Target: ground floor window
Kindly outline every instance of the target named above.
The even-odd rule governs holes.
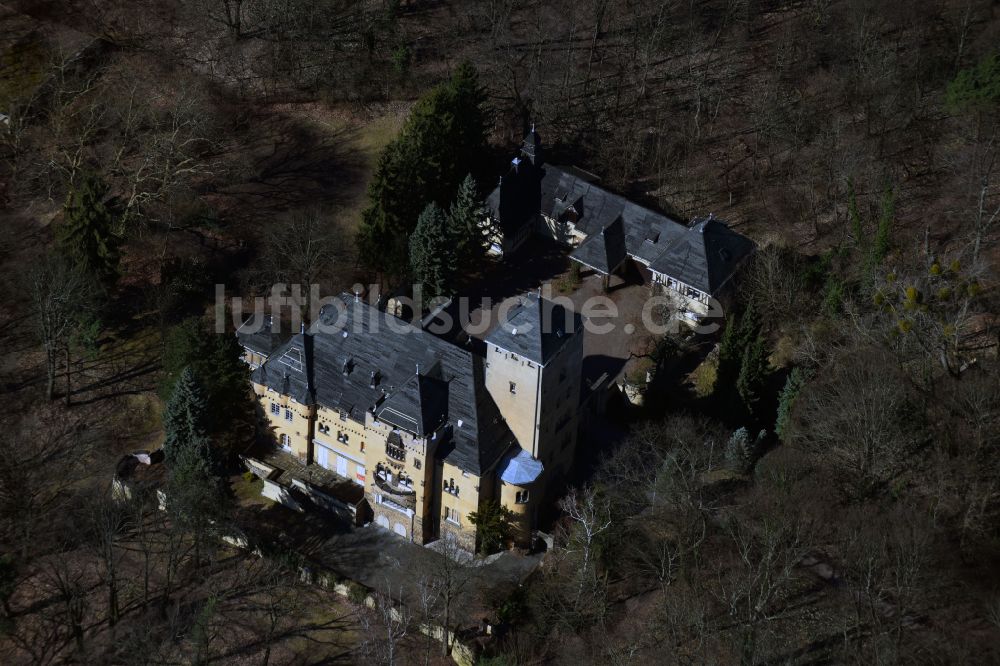
[[[291,451],[291,439],[289,435],[285,434],[281,434],[279,439],[280,443],[282,449],[286,451]]]
[[[456,525],[460,525],[460,513],[456,510],[449,507],[445,507],[445,520]]]

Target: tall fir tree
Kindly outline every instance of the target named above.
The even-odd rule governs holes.
[[[215,333],[207,328],[204,320],[193,316],[172,328],[166,336],[162,363],[165,371],[160,390],[164,399],[169,400],[184,370],[190,369],[203,394],[207,415],[203,426],[219,451],[234,450],[240,437],[247,436],[253,421],[254,405],[248,387],[247,367],[241,359],[241,350],[235,336]]]
[[[792,409],[795,401],[809,377],[809,373],[801,367],[797,366],[792,369],[780,394],[775,427],[775,434],[784,442],[790,431]]]
[[[486,218],[485,206],[479,197],[477,187],[471,173],[460,184],[448,214],[448,232],[453,240],[458,264],[464,272],[474,271],[486,256],[489,244],[487,236],[483,229],[483,222]]]
[[[889,253],[890,245],[890,232],[895,216],[895,194],[891,185],[886,185],[882,198],[880,215],[872,246],[872,267],[878,267]]]
[[[448,296],[451,292],[455,269],[454,245],[448,233],[448,224],[447,217],[442,209],[434,203],[429,203],[420,216],[415,229],[410,239],[410,262],[414,279],[423,285],[424,293],[426,297]]]
[[[728,396],[740,374],[743,358],[748,347],[760,333],[761,326],[754,302],[750,301],[738,320],[734,317],[728,322],[720,343],[718,363],[715,386],[716,392]]]
[[[183,370],[174,387],[164,413],[165,438],[163,448],[167,462],[172,465],[182,462],[188,466],[200,464],[207,473],[215,467],[206,426],[208,419],[208,409],[204,393],[192,370],[189,366]]]
[[[765,381],[768,373],[769,364],[763,335],[758,334],[755,338],[744,350],[736,383],[737,392],[744,406],[749,414],[756,415]]]
[[[447,206],[465,175],[476,171],[486,147],[485,93],[472,66],[466,63],[457,68],[448,82],[438,85],[418,101],[400,133],[384,150],[379,159],[368,192],[369,204],[363,212],[357,240],[362,260],[372,268],[385,274],[396,276],[405,274],[409,261],[406,240],[414,230],[417,218],[428,203],[434,202],[441,206]]]
[[[64,206],[64,219],[57,232],[57,241],[59,249],[76,268],[106,287],[111,287],[118,278],[119,258],[119,240],[114,234],[114,214],[104,202],[109,188],[94,175],[86,175],[70,193]]]

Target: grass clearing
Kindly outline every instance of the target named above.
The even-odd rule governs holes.
[[[696,395],[701,398],[708,397],[713,392],[717,376],[718,362],[713,358],[709,358],[702,363],[691,373],[690,378],[694,386]]]
[[[238,504],[243,505],[249,505],[254,504],[266,506],[272,502],[261,495],[264,485],[263,479],[249,473],[232,477],[231,482],[231,487]]]

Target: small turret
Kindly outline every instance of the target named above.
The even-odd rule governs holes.
[[[543,162],[543,154],[541,138],[535,130],[535,126],[533,122],[530,131],[523,139],[521,149],[521,156],[528,161],[534,166],[540,166]]]

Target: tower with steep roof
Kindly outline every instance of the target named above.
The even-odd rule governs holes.
[[[566,306],[535,294],[525,294],[500,306],[501,321],[486,338],[487,360],[485,383],[501,414],[522,449],[556,473],[567,468],[576,445],[576,418],[580,397],[580,376],[583,352],[583,333],[582,318]]]

